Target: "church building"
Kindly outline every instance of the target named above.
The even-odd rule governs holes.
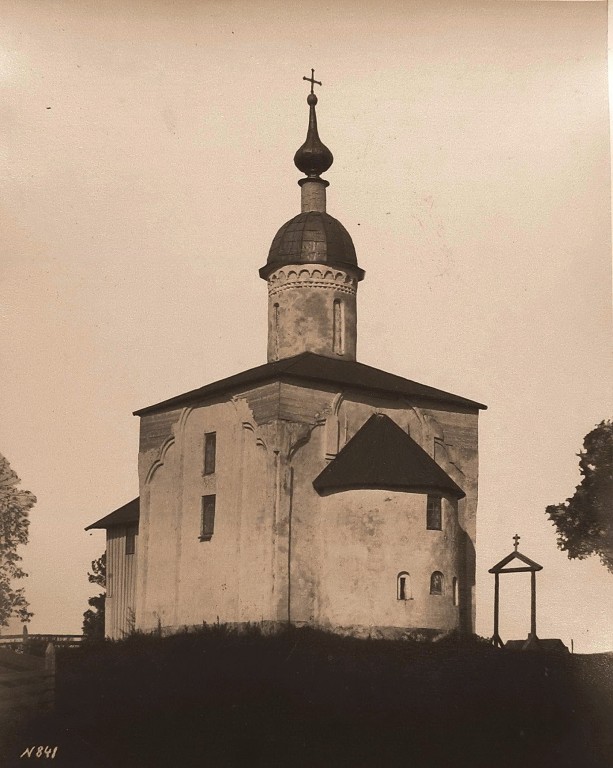
[[[312,73],[307,138],[293,159],[301,173],[301,212],[278,229],[259,274],[268,288],[268,361],[262,365],[135,412],[140,418],[139,497],[87,528],[107,530],[106,635],[118,639],[133,630],[170,632],[205,623],[256,624],[270,630],[285,625],[310,625],[337,632],[369,636],[433,636],[453,630],[473,632],[475,611],[475,555],[478,466],[478,416],[481,404],[357,362],[357,290],[364,276],[349,232],[325,210],[327,181],[321,177],[332,165],[333,155],[319,138]]]

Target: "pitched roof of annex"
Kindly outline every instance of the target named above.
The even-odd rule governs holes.
[[[344,490],[365,489],[397,490],[426,493],[433,491],[459,498],[465,497],[465,493],[428,453],[388,416],[383,414],[373,414],[313,482],[314,489],[321,494]]]
[[[346,388],[354,391],[413,398],[423,401],[457,407],[472,411],[488,407],[481,403],[416,382],[355,361],[336,359],[309,352],[305,352],[295,356],[256,367],[147,407],[135,411],[134,415],[141,416],[150,413],[197,404],[221,395],[239,392],[245,388],[274,381],[280,381],[298,384],[315,384]]]
[[[133,524],[139,522],[140,512],[140,497],[138,497],[119,508],[97,521],[86,527],[85,530],[98,529],[106,529],[117,526]]]

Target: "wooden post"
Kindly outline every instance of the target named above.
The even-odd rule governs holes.
[[[536,573],[534,570],[531,573],[531,629],[530,633],[533,638],[536,639]]]
[[[504,645],[499,635],[499,573],[495,571],[495,583],[494,606],[494,632],[492,640],[492,644],[496,647],[504,648]]]
[[[56,658],[55,647],[53,643],[49,642],[46,647],[44,664],[45,674],[47,678],[44,697],[40,700],[45,710],[53,710],[55,702],[56,668]]]
[[[499,635],[499,574],[495,572],[495,584],[494,607],[494,638],[497,639]]]
[[[55,648],[53,643],[48,643],[45,653],[45,670],[49,672],[55,672],[55,663],[56,665],[55,656]]]

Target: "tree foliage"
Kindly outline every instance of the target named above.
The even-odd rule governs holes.
[[[105,593],[103,592],[93,597],[89,598],[88,603],[91,607],[83,615],[83,631],[84,639],[89,640],[100,640],[104,638],[105,611]],[[97,559],[92,562],[92,570],[88,574],[88,581],[105,589],[106,585],[106,551]]]
[[[613,421],[603,421],[584,437],[583,449],[579,454],[579,466],[582,479],[573,496],[563,503],[547,506],[546,513],[557,528],[559,549],[567,552],[569,558],[583,559],[592,554],[597,554],[607,569],[613,573]]]
[[[22,559],[17,552],[18,547],[28,542],[29,512],[36,502],[36,497],[29,491],[17,488],[21,481],[4,456],[0,455],[0,626],[7,626],[10,618],[16,616],[24,623],[28,622],[33,614],[28,610],[29,606],[22,588],[16,588],[13,583],[27,576],[20,565]]]

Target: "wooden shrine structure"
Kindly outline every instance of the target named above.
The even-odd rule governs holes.
[[[500,574],[507,573],[531,572],[531,624],[529,636],[523,645],[523,649],[535,648],[539,644],[536,632],[536,572],[542,570],[542,566],[519,552],[518,547],[520,536],[516,534],[513,538],[514,542],[514,551],[488,570],[495,576],[494,608],[494,633],[492,639],[492,644],[503,649],[504,644],[499,634],[499,580]],[[508,566],[514,561],[518,561],[524,565]]]

